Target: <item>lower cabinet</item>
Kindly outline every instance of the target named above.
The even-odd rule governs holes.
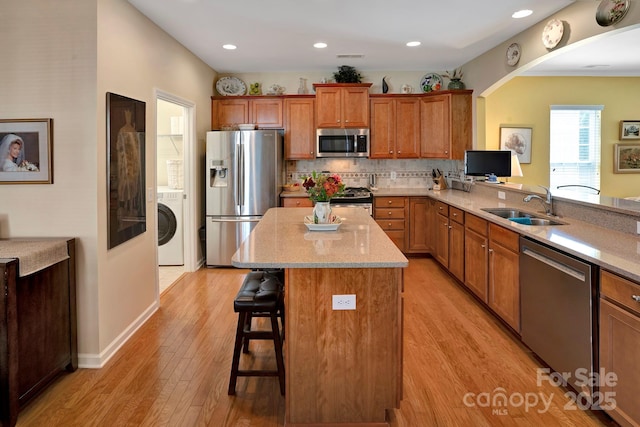
[[[449,254],[448,267],[451,274],[462,282],[464,282],[465,268],[465,256],[464,249],[465,229],[464,225],[465,217],[465,213],[461,210],[451,206],[449,208]]]
[[[313,201],[307,197],[281,197],[281,207],[313,207]]]
[[[435,247],[432,255],[435,257],[438,262],[448,269],[449,263],[449,223],[448,212],[449,206],[443,202],[437,201],[435,211],[435,221],[434,225],[435,231]]]
[[[519,272],[519,234],[490,222],[489,227],[489,284],[488,303],[489,307],[517,332],[520,333],[520,295]]]
[[[405,252],[406,234],[406,226],[405,219],[408,218],[408,211],[409,205],[407,197],[374,197],[374,219],[401,251]]]
[[[488,302],[488,269],[489,265],[488,260],[489,255],[488,240],[488,222],[485,220],[474,215],[467,213],[465,219],[465,277],[464,284],[482,300],[486,303]]]
[[[602,270],[600,280],[601,289],[600,293],[599,352],[600,368],[606,374],[601,376],[600,392],[602,397],[601,405],[613,419],[623,426],[640,426],[640,407],[637,400],[640,395],[640,369],[638,369],[638,356],[640,352],[640,284],[631,281],[606,271]],[[611,374],[615,374],[616,380],[609,380]],[[611,400],[615,401],[615,405],[606,405]]]
[[[406,253],[426,253],[430,251],[429,240],[429,230],[432,224],[429,220],[429,215],[430,199],[425,197],[409,197],[409,219],[408,223],[409,233],[407,249]]]

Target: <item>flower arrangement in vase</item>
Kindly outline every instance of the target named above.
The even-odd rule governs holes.
[[[331,223],[331,214],[330,201],[333,197],[338,196],[343,194],[345,186],[341,178],[338,174],[319,174],[313,171],[311,176],[304,177],[303,185],[310,199],[315,203],[314,208],[314,223],[318,224]]]

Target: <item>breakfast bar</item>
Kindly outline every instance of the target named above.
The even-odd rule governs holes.
[[[340,227],[333,231],[310,231],[305,223],[305,216],[311,215],[311,208],[273,208],[268,211],[231,259],[233,265],[241,268],[264,269],[281,268],[285,270],[285,321],[286,339],[284,345],[286,375],[285,422],[286,426],[333,425],[383,426],[388,424],[386,410],[399,407],[402,396],[402,316],[403,268],[409,264],[406,258],[365,210],[360,208],[334,208],[333,212],[340,220]],[[355,309],[350,305],[355,298]]]

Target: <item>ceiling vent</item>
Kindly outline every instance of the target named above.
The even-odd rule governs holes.
[[[364,55],[362,54],[337,54],[336,57],[340,59],[359,59],[364,57]]]

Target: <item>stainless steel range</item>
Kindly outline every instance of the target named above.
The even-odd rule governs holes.
[[[343,196],[335,197],[331,199],[331,207],[360,207],[366,209],[370,215],[373,215],[373,196],[369,189],[362,187],[346,187]]]

